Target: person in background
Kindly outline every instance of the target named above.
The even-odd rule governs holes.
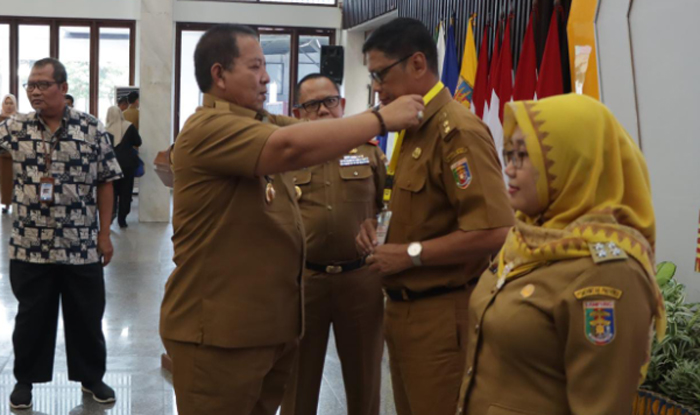
[[[128,94],[128,99],[129,107],[124,113],[124,118],[135,126],[136,129],[139,130],[139,120],[140,116],[139,107],[140,106],[139,93],[138,91],[133,91]]]
[[[126,220],[131,208],[134,183],[134,175],[138,165],[138,157],[137,148],[141,146],[142,141],[138,131],[133,124],[125,120],[122,112],[119,107],[113,106],[108,109],[106,123],[106,130],[113,138],[113,144],[115,153],[123,174],[123,178],[114,181],[114,192],[115,196],[113,217],[117,217],[120,228],[128,228]]]
[[[26,409],[32,407],[32,388],[34,383],[49,382],[52,377],[60,305],[62,309],[69,380],[81,382],[83,391],[90,394],[98,403],[110,403],[116,400],[114,390],[103,382],[106,366],[106,349],[102,323],[105,307],[104,267],[110,263],[113,253],[110,232],[110,224],[113,201],[112,181],[121,178],[121,172],[108,136],[99,120],[90,115],[67,107],[65,97],[68,87],[66,70],[61,61],[46,57],[34,63],[25,86],[28,99],[35,111],[25,115],[17,115],[0,123],[0,145],[12,153],[16,172],[14,194],[14,224],[9,250],[11,287],[18,301],[18,308],[13,335],[14,372],[17,382],[10,397],[10,405],[15,409]]]
[[[0,147],[0,203],[2,206],[2,213],[7,214],[12,202],[13,176],[13,165],[11,153]],[[9,94],[2,98],[2,103],[0,117],[0,122],[5,120],[17,114],[17,101],[15,95]]]
[[[69,108],[73,108],[74,106],[74,99],[72,95],[68,94],[66,94],[65,97],[66,104]]]
[[[355,237],[365,219],[374,218],[383,206],[382,196],[386,175],[385,156],[373,141],[354,148],[344,155],[319,165],[289,173],[295,185],[307,241],[307,261],[303,277],[305,316],[305,333],[300,342],[297,361],[282,404],[281,415],[309,415],[316,414],[330,329],[332,325],[343,373],[349,415],[378,415],[380,399],[381,363],[383,349],[383,297],[380,279],[370,274],[363,257],[355,248]],[[298,103],[294,110],[295,117],[312,121],[338,119],[344,116],[345,99],[341,98],[339,87],[328,77],[318,74],[310,74],[300,81],[297,88]]]
[[[128,102],[128,98],[127,96],[123,96],[118,99],[118,105],[119,109],[123,112],[127,110],[129,106]]]
[[[511,205],[517,212],[518,223],[509,232],[505,245],[490,269],[484,272],[471,298],[468,324],[475,334],[468,338],[466,364],[458,412],[471,415],[490,414],[579,414],[612,415],[631,414],[634,397],[644,378],[644,367],[649,362],[651,345],[650,328],[656,320],[656,335],[662,337],[666,331],[663,301],[654,276],[655,221],[647,167],[640,149],[606,107],[594,99],[581,95],[570,94],[541,100],[506,104],[504,123],[504,152]]]
[[[373,81],[372,86],[384,105],[408,94],[420,94],[426,104],[425,117],[417,128],[408,129],[400,135],[393,154],[389,171],[396,174],[387,184],[388,208],[392,213],[386,244],[380,246],[376,234],[376,220],[366,220],[357,239],[359,251],[368,254],[369,269],[381,276],[387,298],[384,320],[394,396],[398,415],[454,415],[463,371],[466,341],[474,330],[466,326],[469,297],[491,256],[498,252],[515,218],[508,200],[498,155],[488,128],[471,112],[455,100],[449,90],[440,81],[436,46],[430,31],[418,19],[398,18],[374,31],[363,47]]]

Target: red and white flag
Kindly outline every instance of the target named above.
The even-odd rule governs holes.
[[[526,31],[516,74],[513,95],[514,101],[529,100],[534,99],[537,86],[537,61],[534,37],[533,28],[533,15],[531,14]]]
[[[563,83],[559,37],[558,22],[555,8],[555,10],[553,10],[543,58],[540,69],[536,92],[538,100],[551,96],[563,94]]]

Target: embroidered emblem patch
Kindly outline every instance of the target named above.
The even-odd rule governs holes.
[[[584,308],[584,329],[586,338],[594,344],[600,346],[606,345],[612,342],[615,336],[615,330],[614,301],[586,301],[583,306]]]
[[[462,157],[451,165],[451,169],[457,186],[462,189],[466,189],[469,185],[471,183],[472,177],[468,164],[466,157]]]
[[[615,299],[620,299],[622,295],[622,291],[614,288],[601,286],[591,286],[578,290],[574,292],[575,297],[580,300],[587,297],[596,296],[604,296],[611,297]]]

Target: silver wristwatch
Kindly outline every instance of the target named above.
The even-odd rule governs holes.
[[[422,251],[422,244],[419,242],[414,242],[409,245],[407,251],[415,267],[416,266],[422,266],[421,258],[420,258]]]

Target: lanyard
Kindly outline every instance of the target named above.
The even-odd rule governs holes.
[[[385,184],[383,199],[385,204],[388,204],[391,198],[395,173],[398,165],[399,154],[406,134],[406,130],[402,130],[399,134],[396,140],[392,154],[391,160],[387,172],[387,176]],[[423,98],[426,107],[445,87],[442,82],[438,82]]]
[[[45,167],[45,176],[50,176],[51,172],[52,157],[55,150],[59,141],[60,136],[54,133],[51,137],[56,136],[56,140],[52,144],[48,143],[45,136],[47,131],[45,127],[44,128],[42,124],[42,129],[41,134],[44,151]],[[59,127],[59,131],[60,129],[63,127]]]

